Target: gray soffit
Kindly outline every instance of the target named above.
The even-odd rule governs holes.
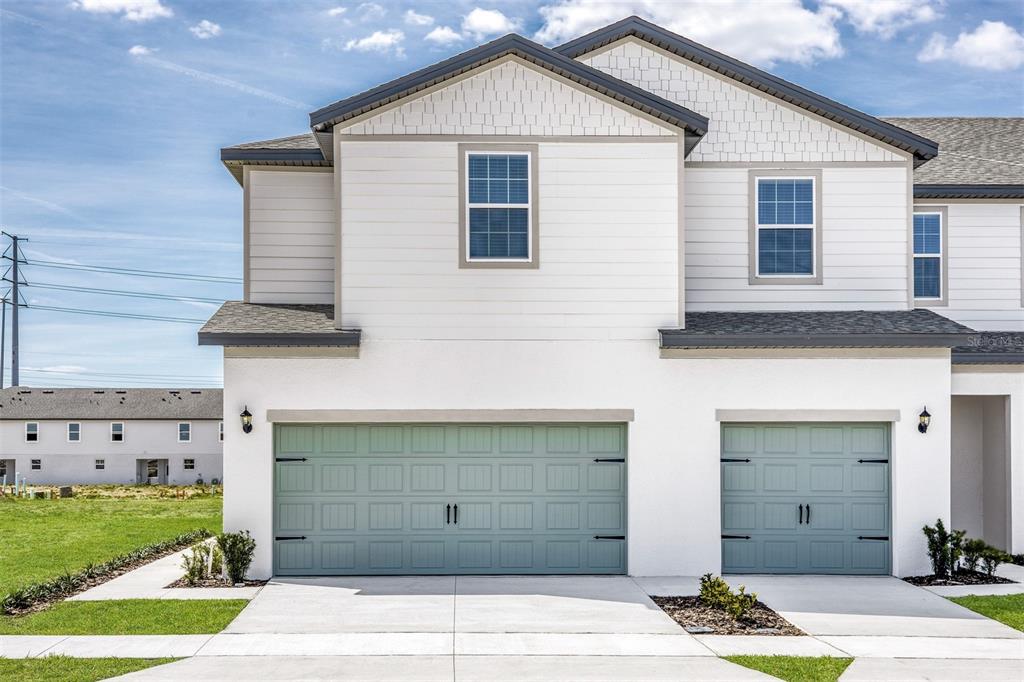
[[[1012,185],[982,185],[960,184],[914,184],[914,197],[918,199],[1024,199],[1024,184]]]
[[[660,329],[661,348],[694,349],[727,348],[882,348],[905,347],[950,347],[966,343],[973,330],[928,310],[919,309],[900,311],[811,311],[789,312],[720,312],[686,313],[686,329]]]
[[[332,305],[264,304],[246,303],[239,301],[227,301],[198,332],[198,345],[241,346],[337,347],[358,347],[361,334],[359,330],[339,330],[334,328],[334,309]]]
[[[955,346],[952,350],[952,363],[957,364],[1024,364],[1024,332],[979,332],[968,339],[966,344]]]
[[[940,152],[937,158],[915,170],[914,177],[915,184],[921,186],[941,185],[950,186],[1014,186],[1021,192],[1024,187],[1024,117],[928,117],[924,118],[884,118],[888,122],[937,141],[940,146]]]
[[[339,123],[420,91],[507,55],[514,55],[554,73],[614,99],[685,131],[688,152],[707,131],[709,119],[684,107],[599,71],[516,34],[510,34],[370,90],[326,106],[310,114],[310,126],[315,131],[326,130]]]
[[[633,16],[592,32],[555,48],[556,52],[575,59],[587,53],[626,37],[633,36],[806,110],[913,154],[916,166],[938,155],[938,143],[895,125],[851,108],[690,40],[638,17]]]
[[[78,420],[101,419],[105,420],[174,419],[188,420],[221,419],[223,414],[223,390],[219,388],[186,389],[158,388],[43,388],[11,387],[0,391],[0,420]]]

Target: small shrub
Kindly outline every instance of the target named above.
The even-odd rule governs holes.
[[[223,554],[223,559],[228,578],[233,584],[244,583],[246,573],[253,559],[256,544],[247,530],[239,533],[223,533],[217,536],[217,543]]]
[[[735,594],[733,593],[727,582],[720,577],[716,577],[709,573],[702,576],[700,582],[700,598],[702,602],[711,607],[725,611],[735,620],[741,620],[757,603],[757,594],[745,594],[745,586],[740,586]]]
[[[1013,564],[1020,566],[1024,566],[1024,553],[1015,554],[1011,555],[1011,560]]]
[[[989,576],[993,576],[999,565],[1008,561],[1011,557],[998,548],[987,545],[980,555],[981,563],[985,573]]]
[[[942,520],[937,518],[935,527],[926,526],[922,529],[927,539],[927,549],[934,575],[939,576],[950,576],[961,556],[963,543],[967,531],[959,530],[947,531]]]
[[[210,566],[210,575],[215,578],[222,578],[224,573],[224,556],[222,551],[219,546],[215,544],[212,548]]]
[[[210,547],[203,541],[192,546],[191,550],[183,556],[182,566],[186,572],[184,578],[187,584],[194,586],[207,579],[210,573],[209,565],[210,557]]]
[[[963,544],[963,558],[962,565],[965,570],[970,571],[976,571],[982,555],[987,545],[982,539],[968,539]]]

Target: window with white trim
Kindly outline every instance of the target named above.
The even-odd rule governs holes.
[[[195,460],[191,458],[187,458],[183,460],[183,468],[186,470],[195,470]]]
[[[757,258],[756,276],[764,278],[781,277],[814,277],[817,266],[815,262],[817,215],[815,177],[757,177],[755,193],[755,238]]]
[[[41,459],[30,459],[30,466],[31,470],[41,470]]]
[[[95,459],[95,463],[94,465],[96,470],[104,470],[105,468],[105,459]]]
[[[187,422],[178,423],[178,435],[177,439],[179,443],[189,443],[191,440],[191,424]]]
[[[81,424],[76,422],[69,422],[67,425],[67,440],[69,443],[80,442],[81,438]]]
[[[914,298],[921,300],[933,300],[940,301],[944,298],[943,283],[943,229],[943,213],[937,212],[915,212],[913,216],[913,261]]]
[[[466,252],[468,261],[501,262],[531,262],[533,255],[531,215],[533,197],[531,195],[532,152],[475,152],[469,151],[466,160],[466,213],[467,217]]]
[[[39,442],[39,424],[36,422],[25,422],[25,442]]]
[[[110,438],[111,442],[124,442],[125,438],[125,426],[123,422],[112,422],[110,425]]]

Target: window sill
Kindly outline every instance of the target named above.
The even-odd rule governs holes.
[[[823,278],[819,273],[818,275],[800,276],[780,276],[776,277],[770,276],[751,275],[749,278],[749,285],[819,285],[823,284]]]
[[[465,260],[459,263],[460,269],[539,269],[539,261],[535,259],[533,260]]]

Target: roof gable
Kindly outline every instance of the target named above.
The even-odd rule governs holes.
[[[310,113],[310,125],[314,131],[325,131],[340,123],[458,76],[489,62],[511,54],[645,113],[672,126],[685,130],[688,151],[707,130],[708,122],[706,118],[682,106],[647,92],[642,89],[608,75],[515,34],[510,34],[503,37],[365,92],[334,103]]]
[[[587,53],[624,38],[632,36],[761,91],[885,143],[913,154],[917,165],[937,156],[938,146],[935,142],[837,102],[685,38],[640,18],[633,16],[592,32],[555,48],[556,52],[575,59]]]

